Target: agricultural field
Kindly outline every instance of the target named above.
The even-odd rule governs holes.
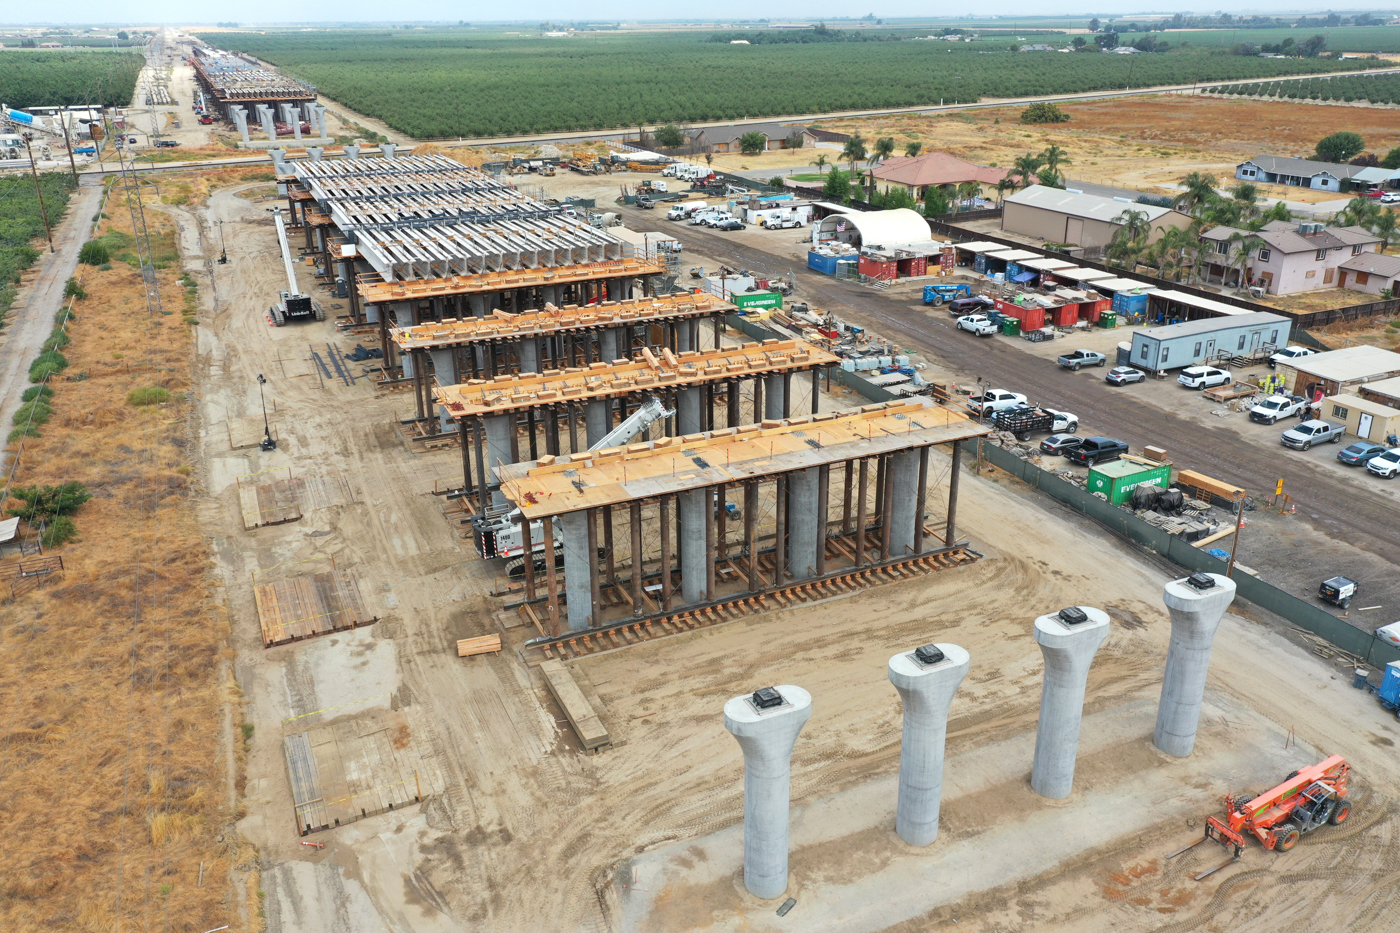
[[[21,273],[36,261],[40,254],[34,243],[42,243],[44,225],[32,178],[26,174],[0,178],[0,328],[15,297]],[[62,217],[74,185],[71,175],[64,171],[40,175],[45,210],[51,225],[56,225]]]
[[[1258,82],[1229,85],[1210,89],[1211,93],[1227,96],[1268,97],[1290,100],[1313,100],[1350,102],[1361,101],[1382,104],[1400,103],[1400,75],[1348,76],[1297,82]]]
[[[1326,50],[1334,52],[1365,53],[1400,53],[1400,27],[1327,27],[1307,25],[1297,27],[1191,30],[1144,33],[1122,33],[1119,44],[1128,45],[1148,35],[1177,44],[1185,40],[1193,47],[1207,46],[1228,48],[1237,44],[1247,44],[1257,46],[1279,44],[1290,38],[1299,44],[1315,35],[1322,35],[1326,40]]]
[[[1313,59],[1274,60],[1197,49],[1135,56],[1032,54],[976,50],[970,45],[915,41],[814,42],[734,46],[708,35],[592,35],[570,39],[469,35],[459,31],[409,32],[364,30],[255,34],[213,33],[199,37],[218,47],[249,52],[317,86],[324,95],[415,138],[476,137],[574,130],[597,130],[646,124],[748,120],[787,115],[975,101],[987,97],[1015,97],[1197,81],[1256,80],[1282,75],[1366,68],[1367,62]]]
[[[96,50],[86,52],[36,52],[21,50],[0,50],[0,102],[19,109],[37,106],[63,106],[87,104],[106,106],[129,106],[138,76],[146,61],[140,53]]]

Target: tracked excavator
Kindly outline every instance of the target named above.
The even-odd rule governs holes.
[[[484,559],[506,558],[508,576],[513,579],[523,578],[525,571],[524,543],[519,521],[521,514],[519,508],[505,512],[476,517],[473,522],[478,551]],[[674,414],[674,409],[666,409],[662,402],[653,396],[648,396],[644,403],[613,430],[588,448],[590,451],[622,446],[647,430],[652,424]],[[543,525],[541,521],[531,521],[530,534],[536,572],[542,573],[546,570],[543,537]],[[562,543],[556,535],[555,544],[556,567],[562,567]]]
[[[1168,855],[1168,860],[1212,839],[1234,852],[1226,861],[1195,876],[1198,881],[1238,861],[1247,845],[1247,837],[1253,835],[1268,849],[1286,853],[1297,844],[1301,836],[1325,824],[1337,825],[1346,821],[1350,813],[1348,782],[1350,768],[1345,758],[1333,755],[1316,765],[1293,772],[1281,784],[1258,796],[1226,795],[1226,818],[1208,817],[1203,838]]]
[[[279,292],[279,301],[268,310],[274,324],[280,328],[290,321],[309,320],[324,320],[324,311],[319,303],[310,297],[299,292],[294,270],[294,261],[292,257],[286,230],[284,216],[280,210],[273,211],[284,268],[289,288]]]

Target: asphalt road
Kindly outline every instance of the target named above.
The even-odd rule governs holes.
[[[666,231],[700,252],[733,268],[796,275],[798,298],[920,352],[959,382],[985,381],[1076,412],[1082,420],[1128,442],[1135,450],[1149,444],[1168,448],[1173,461],[1266,497],[1281,477],[1298,507],[1296,516],[1257,522],[1259,533],[1244,532],[1239,559],[1259,571],[1264,578],[1302,598],[1312,598],[1321,580],[1340,572],[1364,581],[1365,604],[1382,603],[1384,619],[1352,617],[1353,625],[1370,628],[1400,618],[1400,574],[1395,571],[1400,550],[1400,513],[1393,498],[1339,483],[1307,460],[1245,442],[1232,430],[1203,425],[1136,398],[1131,390],[1109,388],[1098,369],[1074,374],[1045,359],[1024,353],[1006,339],[974,339],[937,319],[910,312],[909,305],[870,288],[820,275],[784,256],[765,252],[708,228],[668,223],[628,212],[628,226]]]

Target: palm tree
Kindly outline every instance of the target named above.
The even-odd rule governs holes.
[[[920,153],[922,146],[922,142],[911,142],[906,144],[905,149],[905,157],[917,157]]]
[[[856,163],[868,157],[865,142],[858,132],[845,141],[842,152],[842,156],[851,162],[851,174],[854,179],[856,175]]]
[[[1197,214],[1207,205],[1218,197],[1215,191],[1217,179],[1202,172],[1192,172],[1182,180],[1182,185],[1185,190],[1176,198],[1175,206],[1190,214]]]
[[[1158,264],[1159,277],[1176,282],[1180,281],[1183,272],[1187,273],[1188,282],[1194,277],[1199,259],[1199,222],[1193,222],[1188,228],[1157,226],[1160,236],[1152,251],[1153,260]]]
[[[1230,250],[1227,256],[1227,273],[1231,268],[1237,272],[1236,285],[1237,290],[1243,290],[1248,284],[1245,278],[1246,271],[1249,260],[1255,251],[1267,245],[1259,237],[1243,233],[1234,233],[1226,241]]]
[[[1145,247],[1147,238],[1151,232],[1151,225],[1146,211],[1126,209],[1113,219],[1112,223],[1119,225],[1112,237],[1108,249],[1108,257],[1111,262],[1131,269],[1135,266]]]
[[[1065,158],[1067,151],[1057,145],[1053,144],[1040,153],[1040,157],[1043,161],[1045,169],[1052,175],[1059,176],[1059,166],[1072,164],[1071,160]]]
[[[1381,238],[1380,252],[1384,253],[1388,247],[1391,239],[1397,234],[1397,222],[1395,212],[1390,209],[1383,209],[1378,211],[1375,217],[1371,222],[1369,227],[1372,233]]]
[[[1031,183],[1030,178],[1036,175],[1041,168],[1043,163],[1040,157],[1032,154],[1017,157],[1009,174],[1019,176],[1021,187],[1028,187]]]
[[[975,181],[959,183],[956,188],[956,197],[958,210],[961,210],[963,202],[981,195],[981,184]]]
[[[1002,202],[1005,192],[1009,190],[1014,192],[1017,187],[1017,183],[1010,173],[998,181],[996,186],[998,202]]]
[[[1369,198],[1363,197],[1356,197],[1351,200],[1342,211],[1337,213],[1334,218],[1334,223],[1339,226],[1349,226],[1353,225],[1366,226],[1374,220],[1380,210],[1379,206]]]
[[[878,162],[882,161],[892,156],[895,149],[895,140],[891,137],[886,137],[877,139],[874,150],[873,161]]]
[[[816,159],[808,164],[818,167],[819,171],[819,175],[824,173],[824,169],[828,162],[828,158],[826,154],[819,154]]]

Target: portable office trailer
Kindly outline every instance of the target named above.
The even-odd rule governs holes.
[[[1291,324],[1290,318],[1264,311],[1214,318],[1208,318],[1142,330],[1133,335],[1131,365],[1150,371],[1161,371],[1181,368],[1205,362],[1223,353],[1231,355],[1256,352],[1268,346],[1281,347],[1287,345]]]

